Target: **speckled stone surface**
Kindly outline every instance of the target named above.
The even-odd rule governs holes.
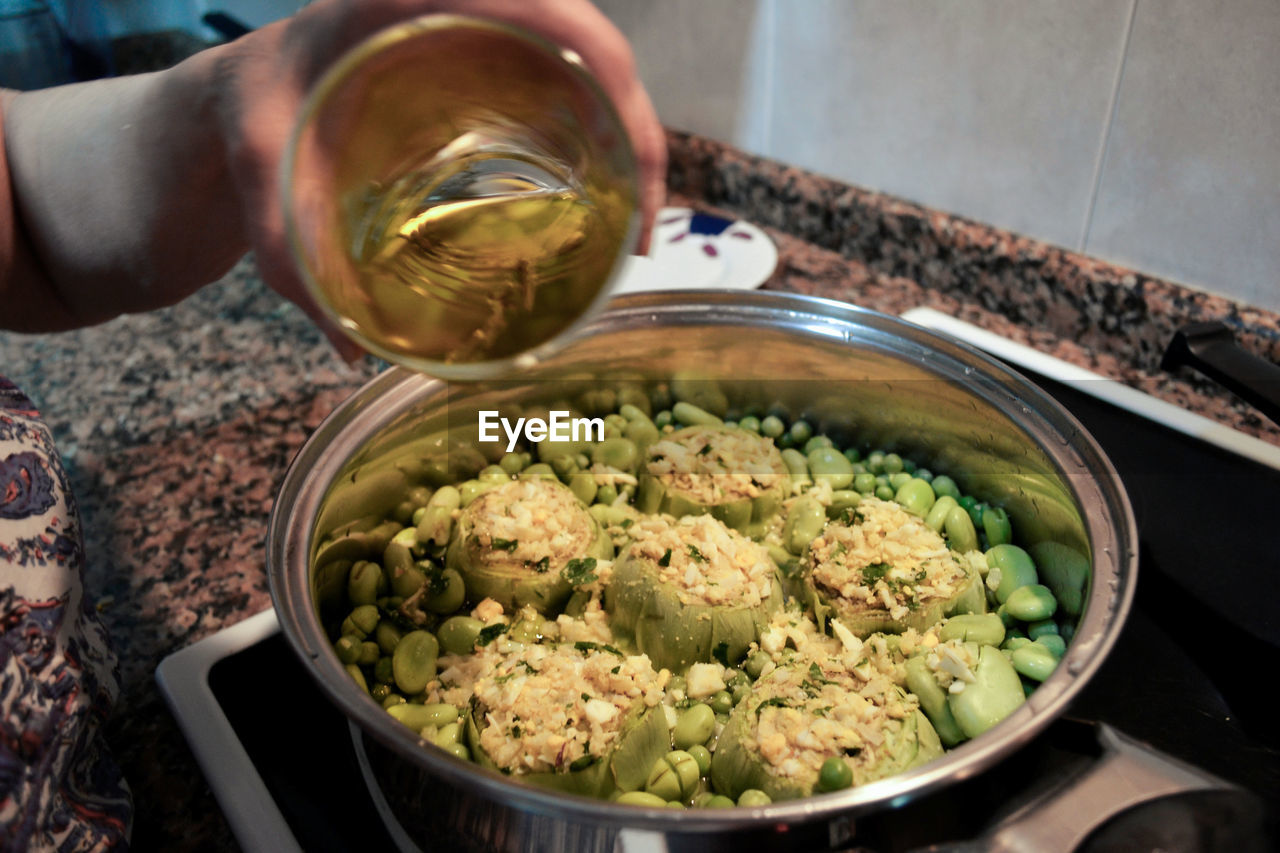
[[[377,370],[371,359],[350,368],[337,358],[300,312],[265,289],[248,258],[223,280],[173,308],[56,336],[0,335],[0,368],[40,405],[68,464],[87,534],[89,594],[97,600],[120,653],[124,690],[107,734],[136,794],[135,845],[140,849],[223,849],[235,847],[231,834],[155,685],[154,671],[163,656],[270,606],[263,560],[268,513],[289,461],[322,418]],[[1245,345],[1273,360],[1280,358],[1280,321],[1277,317],[988,227],[763,161],[706,140],[672,134],[671,201],[746,219],[765,228],[779,246],[779,267],[765,287],[824,296],[891,313],[926,304],[1280,444],[1280,431],[1207,383],[1159,375],[1159,356],[1174,328],[1191,319],[1225,319]]]

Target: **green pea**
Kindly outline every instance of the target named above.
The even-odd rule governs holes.
[[[874,450],[868,454],[865,461],[868,471],[876,476],[884,473],[884,467],[885,453],[881,450]]]
[[[947,496],[958,501],[961,496],[959,489],[954,480],[950,477],[946,475],[935,475],[931,484],[936,494],[940,497]]]
[[[461,607],[465,599],[465,583],[460,573],[451,568],[445,568],[441,574],[441,589],[426,600],[426,608],[436,614],[445,615],[455,612]]]
[[[913,479],[912,475],[904,471],[900,471],[889,476],[888,480],[889,484],[895,491],[899,489],[908,482]]]
[[[754,680],[759,678],[767,664],[771,662],[771,657],[765,652],[761,650],[757,650],[749,655],[743,665],[746,672],[750,678]]]
[[[1057,602],[1049,588],[1040,584],[1032,584],[1017,588],[1011,592],[1005,604],[1011,614],[1022,621],[1032,622],[1050,618],[1057,609]]]
[[[707,799],[702,805],[703,808],[732,808],[736,805],[732,799],[723,795],[716,794]]]
[[[525,452],[507,452],[499,461],[498,464],[508,475],[514,476],[520,473],[528,465],[531,460],[531,456]]]
[[[674,420],[671,410],[663,410],[658,412],[654,417],[654,422],[657,427],[662,428],[673,425]]]
[[[668,680],[667,687],[667,692],[682,693],[686,690],[687,682],[684,676],[674,675]]]
[[[944,523],[944,527],[949,544],[952,549],[961,553],[977,550],[978,542],[976,531],[969,514],[962,507],[958,506],[949,511]]]
[[[884,485],[878,485],[875,490],[874,494],[879,500],[892,501],[896,493],[894,488],[891,486],[886,484]]]
[[[867,472],[854,475],[853,488],[860,493],[866,495],[874,493],[877,487],[876,478],[874,474]]]
[[[856,466],[860,463],[862,456],[859,450],[855,447],[848,447],[843,452],[847,459]]]
[[[883,459],[883,471],[891,475],[905,470],[905,464],[903,459],[896,453],[886,453]]]
[[[945,495],[937,498],[935,502],[925,517],[925,525],[935,532],[942,532],[946,518],[950,511],[959,505],[953,497]]]
[[[386,701],[389,696],[393,695],[388,683],[378,683],[369,688],[369,694],[374,700],[380,704]]]
[[[740,419],[738,423],[740,428],[757,433],[761,431],[762,424],[759,418],[751,415],[747,415]]]
[[[788,433],[796,444],[802,445],[812,437],[813,433],[812,426],[802,419],[798,419],[792,423]]]
[[[842,758],[833,756],[826,759],[821,766],[817,786],[818,791],[831,792],[845,789],[851,786],[853,781],[852,769]]]
[[[752,688],[748,685],[736,685],[731,688],[730,694],[734,708],[750,695]]]
[[[984,503],[976,503],[966,508],[975,527],[976,528],[982,528],[985,514],[989,507]]]
[[[611,506],[617,501],[619,494],[617,488],[611,484],[605,484],[598,487],[595,497],[595,503]]]
[[[938,636],[941,641],[958,640],[996,646],[1005,640],[1005,627],[997,614],[963,614],[950,617],[939,630]]]
[[[1051,675],[1057,664],[1057,658],[1046,648],[1038,642],[1031,642],[1012,651],[1011,656],[1011,662],[1014,669],[1020,674],[1036,681],[1043,682]]]
[[[461,655],[468,654],[474,650],[475,643],[481,631],[484,627],[484,623],[479,620],[469,616],[460,615],[451,617],[443,622],[437,630],[439,643],[448,654]]]
[[[731,695],[728,691],[720,690],[715,693],[707,700],[707,704],[715,714],[726,714],[733,709],[733,704]]]
[[[1069,643],[1073,638],[1076,631],[1076,625],[1072,622],[1065,622],[1060,625],[1059,633],[1065,643]]]
[[[826,523],[826,511],[820,502],[810,496],[803,496],[792,502],[783,530],[783,542],[788,551],[797,556],[801,554],[809,543],[821,533]]]
[[[1044,646],[1056,659],[1060,660],[1064,655],[1066,651],[1066,642],[1059,634],[1043,634],[1033,640],[1038,644]]]
[[[698,785],[701,775],[697,760],[685,750],[674,750],[656,761],[652,767],[645,783],[645,791],[660,797],[665,801],[681,801],[692,796]]]
[[[524,620],[520,620],[513,625],[507,635],[512,641],[527,644],[533,643],[537,642],[538,637],[541,627],[541,621]]]
[[[936,502],[934,491],[927,481],[909,476],[906,482],[899,486],[895,494],[895,501],[910,513],[926,519]]]
[[[745,789],[739,796],[737,803],[738,807],[759,807],[768,805],[773,802],[771,797],[766,793],[758,789]]]
[[[687,426],[700,425],[713,426],[722,425],[722,419],[704,409],[684,401],[679,401],[672,408],[672,416],[675,421]]]
[[[595,498],[598,490],[598,485],[594,475],[585,471],[576,471],[570,475],[567,485],[575,496],[585,505],[591,505]]]
[[[623,793],[617,797],[616,802],[620,804],[646,807],[653,808],[667,808],[667,801],[661,797],[646,791],[630,791]]]
[[[761,434],[771,438],[778,438],[785,432],[785,426],[782,420],[778,417],[774,415],[769,415],[761,420],[760,430]]]
[[[471,761],[470,749],[465,745],[460,743],[452,743],[442,747],[444,750],[454,756],[464,761]]]
[[[833,448],[834,445],[830,438],[824,435],[819,434],[813,436],[804,442],[801,448],[802,452],[807,455],[815,450],[823,448]]]
[[[913,472],[914,476],[931,483],[934,477],[932,471],[926,468],[919,468]]]
[[[549,462],[558,479],[562,482],[567,482],[574,473],[579,471],[581,468],[574,456],[570,454],[561,455],[556,457]]]
[[[419,732],[423,729],[431,726],[440,727],[456,722],[459,717],[459,712],[456,707],[446,704],[423,704],[406,703],[394,705],[386,709],[388,714],[409,728]]]
[[[416,630],[405,634],[397,645],[392,656],[393,673],[396,685],[403,692],[408,695],[420,694],[436,676],[436,664],[439,648],[437,638],[429,632],[422,630]]]
[[[712,757],[710,752],[703,744],[693,744],[685,749],[696,761],[701,775],[705,776],[709,772]]]
[[[852,465],[840,451],[831,446],[820,446],[806,452],[808,468],[816,482],[828,482],[833,489],[843,489],[849,486],[854,480]],[[810,440],[811,443],[825,437],[820,436]]]
[[[688,749],[693,746],[706,743],[714,731],[716,713],[705,703],[697,703],[679,713],[672,731],[673,743],[677,749]]]
[[[629,422],[623,432],[623,437],[631,441],[639,447],[645,447],[659,440],[660,432],[657,426],[646,418],[642,420],[633,420]]]

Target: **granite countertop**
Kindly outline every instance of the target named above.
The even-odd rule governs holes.
[[[137,810],[133,839],[140,849],[222,849],[235,841],[154,682],[154,669],[165,655],[269,607],[263,545],[271,504],[290,460],[323,417],[378,370],[372,359],[345,366],[298,310],[265,289],[248,258],[221,281],[175,307],[70,333],[30,337],[0,333],[0,368],[39,405],[66,459],[86,529],[87,585],[120,652],[123,690],[106,734],[133,788]],[[752,157],[705,139],[671,133],[670,202],[748,220],[764,228],[779,246],[779,265],[764,287],[823,296],[894,314],[922,304],[935,308],[1155,395],[1278,445],[1280,430],[1223,391],[1191,375],[1167,376],[1158,369],[1161,352],[1176,328],[1193,319],[1225,319],[1244,346],[1273,361],[1280,360],[1280,317],[963,219]]]

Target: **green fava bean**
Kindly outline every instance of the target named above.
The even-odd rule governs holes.
[[[406,567],[398,567],[391,576],[391,590],[394,595],[403,598],[407,598],[417,592],[426,583],[426,573],[416,565],[412,564]]]
[[[935,532],[942,532],[947,517],[951,510],[959,506],[954,498],[948,495],[944,495],[937,498],[925,517],[925,525]]]
[[[674,420],[686,426],[700,425],[709,426],[723,425],[722,419],[711,413],[699,407],[684,401],[679,401],[671,409]]]
[[[1012,636],[1007,638],[1001,646],[1001,650],[1012,652],[1023,646],[1030,644],[1033,641],[1026,637]]]
[[[639,458],[639,449],[636,444],[627,438],[618,437],[606,439],[595,446],[592,451],[592,462],[627,472],[634,471]]]
[[[352,623],[365,636],[373,633],[378,626],[380,618],[378,607],[372,603],[354,608],[349,617]]]
[[[698,765],[700,774],[704,776],[709,772],[711,761],[711,753],[703,744],[695,744],[685,749],[692,756],[693,756]]]
[[[723,795],[716,794],[706,799],[702,806],[704,808],[732,808],[736,805],[732,799]]]
[[[1025,586],[1038,583],[1038,577],[1035,564],[1029,554],[1020,547],[1010,544],[1001,544],[988,549],[986,555],[989,567],[1000,570],[1000,582],[996,591],[996,600],[1003,605],[1015,589]]]
[[[855,508],[862,500],[862,496],[860,492],[850,489],[835,490],[831,497],[831,501],[828,505],[826,511],[829,518],[838,518],[845,514],[847,510]]]
[[[1049,588],[1040,584],[1030,584],[1013,590],[1005,602],[1005,606],[1014,617],[1025,622],[1035,622],[1050,618],[1057,610],[1057,602]]]
[[[645,790],[668,801],[682,801],[692,796],[696,790],[701,777],[701,773],[696,759],[686,751],[676,749],[655,762],[645,783]]]
[[[1033,622],[1027,626],[1027,635],[1033,640],[1037,640],[1041,637],[1047,635],[1057,635],[1059,632],[1059,628],[1056,622],[1050,618]]]
[[[358,665],[351,663],[345,665],[345,669],[348,674],[361,690],[368,694],[369,689],[363,673]]]
[[[944,497],[950,497],[954,500],[959,500],[961,494],[957,485],[951,477],[944,475],[938,475],[933,478],[931,484],[939,498]]]
[[[472,617],[459,615],[451,617],[443,622],[437,630],[438,641],[447,653],[457,655],[469,654],[474,650],[474,646],[481,631],[484,627],[484,623]]]
[[[900,486],[895,494],[895,501],[910,513],[922,518],[927,518],[936,502],[936,496],[930,484],[922,479],[912,477]]]
[[[661,797],[645,791],[632,791],[623,793],[614,801],[620,804],[646,807],[653,808],[667,808],[668,804],[666,800]]]
[[[481,483],[500,485],[507,482],[511,479],[511,475],[500,465],[494,465],[486,466],[476,477]]]
[[[912,479],[912,475],[904,471],[900,471],[888,476],[889,485],[896,491]]]
[[[379,587],[383,582],[383,570],[379,564],[368,561],[360,561],[353,565],[348,576],[348,599],[354,605],[373,605],[377,598],[379,593]]]
[[[981,645],[977,664],[974,668],[975,681],[967,683],[962,692],[948,695],[948,705],[958,725],[968,738],[977,737],[1004,719],[1025,701],[1021,680],[1011,663],[998,648]]]
[[[1012,528],[1007,512],[1001,507],[990,507],[982,514],[982,525],[987,538],[988,545],[992,546],[1010,543],[1012,538]]]
[[[944,527],[951,549],[961,553],[977,550],[978,544],[976,530],[968,512],[961,506],[957,506],[949,511],[944,522]]]
[[[356,663],[368,666],[372,666],[378,662],[382,652],[376,642],[367,640],[361,643],[358,657]]]
[[[440,590],[426,600],[426,608],[436,614],[445,615],[457,611],[462,605],[465,599],[465,583],[460,573],[451,568],[446,568],[441,572]]]
[[[939,630],[938,636],[941,641],[958,640],[996,646],[1000,645],[1005,640],[1005,627],[998,615],[991,613],[984,614],[963,614],[950,617]]]
[[[788,448],[781,451],[781,457],[791,477],[793,490],[802,490],[812,484],[812,479],[809,471],[807,458],[801,453],[793,448]]]
[[[838,450],[830,446],[820,446],[807,451],[807,460],[809,471],[816,482],[828,482],[833,489],[844,489],[853,483],[854,477],[852,463]]]
[[[1056,659],[1060,660],[1066,652],[1066,642],[1059,634],[1043,634],[1034,639],[1034,642],[1045,647]]]
[[[353,635],[344,635],[334,642],[334,650],[342,664],[354,664],[358,662],[361,652],[362,640]]]
[[[797,556],[803,553],[808,544],[821,533],[826,523],[826,511],[822,504],[812,497],[802,496],[793,502],[783,529],[783,542],[788,551]]]
[[[1012,651],[1011,656],[1011,662],[1013,667],[1018,673],[1034,680],[1042,682],[1050,676],[1056,667],[1057,659],[1048,649],[1038,642],[1031,642]]]
[[[397,645],[392,656],[393,673],[396,685],[404,693],[411,696],[422,692],[436,675],[436,664],[439,647],[436,637],[427,631],[417,630],[405,634]]]
[[[387,713],[398,721],[417,732],[432,726],[439,728],[457,722],[459,715],[458,709],[452,705],[442,704],[424,704],[404,703],[393,705],[386,709]]]
[[[827,792],[842,790],[851,786],[853,781],[852,768],[840,757],[830,757],[825,759],[820,769],[817,787],[818,791]]]
[[[705,744],[715,730],[715,712],[707,704],[699,703],[693,705],[679,714],[672,732],[673,742],[677,749],[687,750],[696,745]]]
[[[544,462],[539,462],[528,466],[518,475],[518,479],[558,479],[554,470],[551,465]],[[550,442],[543,442],[543,444],[550,444]]]
[[[766,793],[758,789],[745,789],[739,796],[737,804],[740,807],[759,807],[769,805],[773,802],[771,797]]]
[[[471,757],[470,750],[465,744],[459,743],[450,743],[442,747],[445,751],[464,761],[470,761]]]

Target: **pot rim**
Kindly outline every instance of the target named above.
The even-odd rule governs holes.
[[[291,462],[271,515],[266,542],[270,592],[287,641],[328,699],[370,736],[444,782],[527,812],[556,815],[586,824],[699,833],[848,817],[905,804],[942,786],[975,776],[1031,741],[1062,714],[1098,670],[1116,642],[1131,607],[1136,588],[1138,552],[1135,516],[1118,474],[1093,437],[1061,405],[1015,371],[969,345],[886,314],[828,299],[777,292],[694,291],[622,295],[575,336],[575,340],[627,328],[656,325],[783,324],[804,336],[843,337],[838,326],[856,326],[877,341],[894,342],[898,354],[945,356],[964,368],[964,378],[1003,404],[1000,409],[1033,437],[1056,466],[1081,511],[1094,559],[1087,603],[1076,633],[1056,671],[1013,714],[984,734],[919,767],[851,789],[753,808],[683,810],[640,808],[542,790],[421,745],[419,737],[384,712],[352,683],[334,654],[311,604],[308,559],[313,522],[326,489],[354,451],[397,413],[448,391],[449,385],[396,366],[373,378],[326,417]]]

